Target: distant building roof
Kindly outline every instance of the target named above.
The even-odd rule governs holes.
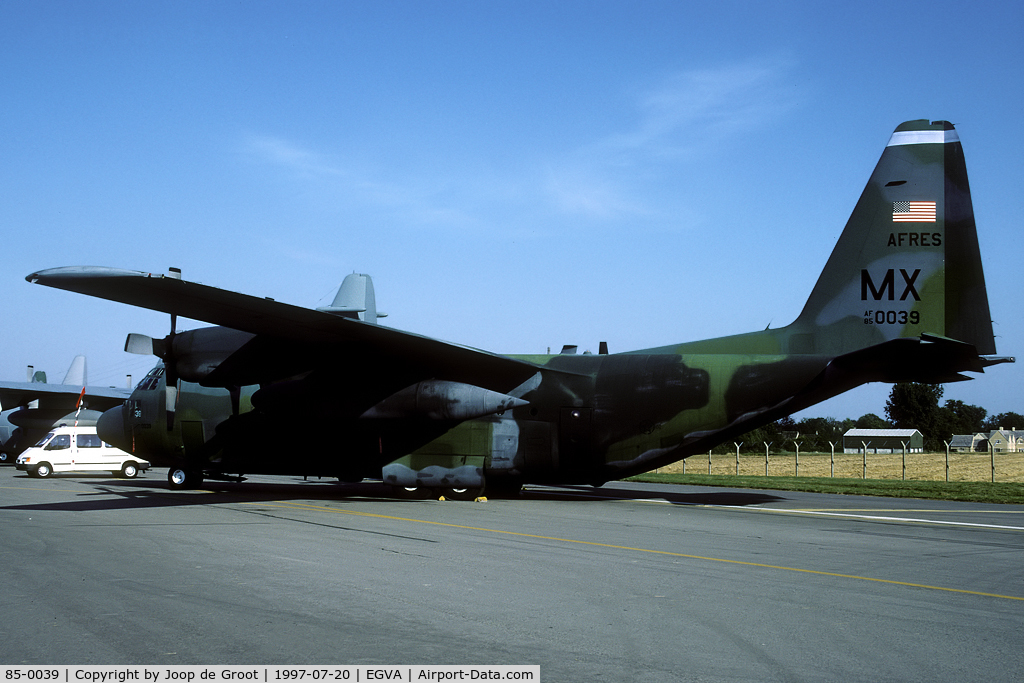
[[[861,429],[855,428],[847,431],[843,436],[858,437],[864,437],[868,436],[888,438],[910,437],[916,434],[920,434],[919,430],[915,429]]]
[[[966,435],[953,435],[949,444],[951,448],[973,448],[975,441],[979,439],[979,435],[970,434]]]

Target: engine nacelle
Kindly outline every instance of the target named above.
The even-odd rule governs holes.
[[[199,383],[214,371],[222,362],[256,335],[224,327],[208,327],[173,334],[161,339],[154,339],[145,335],[134,333],[128,335],[125,346],[125,352],[146,355],[154,355],[162,359],[167,367],[173,364],[173,375],[188,382]]]
[[[500,414],[517,407],[528,405],[528,401],[473,385],[451,381],[427,380],[410,386],[385,399],[362,414],[362,419],[384,419],[421,418],[435,420],[468,420],[492,414]]]

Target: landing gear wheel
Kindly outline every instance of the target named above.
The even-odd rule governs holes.
[[[0,463],[4,463],[5,464],[9,462],[11,458],[10,457],[8,453],[4,451],[0,451]]]
[[[392,487],[395,497],[403,499],[421,499],[426,497],[426,489],[422,487],[405,487],[396,485]]]
[[[139,471],[136,463],[130,461],[123,464],[121,471],[121,476],[125,478],[131,479],[137,476]]]
[[[171,488],[176,490],[195,489],[201,487],[203,482],[202,472],[194,470],[177,467],[172,467],[168,472],[168,481]]]
[[[36,468],[34,472],[34,476],[41,478],[45,478],[49,477],[53,473],[52,466],[47,462],[41,462]]]
[[[483,487],[473,487],[467,488],[450,487],[441,489],[442,495],[447,499],[459,501],[472,501],[481,496],[484,490]]]

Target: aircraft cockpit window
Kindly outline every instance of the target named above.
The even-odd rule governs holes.
[[[44,450],[61,450],[70,448],[70,434],[58,434],[46,445]]]
[[[153,390],[158,388],[160,380],[160,376],[155,376],[151,375],[143,379],[136,388],[140,390]]]
[[[137,390],[152,390],[157,388],[161,379],[165,373],[165,369],[162,367],[154,367],[136,387]]]

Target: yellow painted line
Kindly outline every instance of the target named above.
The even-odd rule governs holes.
[[[400,517],[380,514],[331,508],[309,504],[278,502],[254,502],[245,504],[278,506],[284,508],[312,510],[395,521],[407,522],[542,540],[653,554],[673,557],[754,567],[879,583],[947,592],[1020,601],[1024,601],[1024,597],[998,594],[869,577],[774,565],[753,562],[710,557],[667,551],[641,548],[574,539],[569,539],[519,532]]]

